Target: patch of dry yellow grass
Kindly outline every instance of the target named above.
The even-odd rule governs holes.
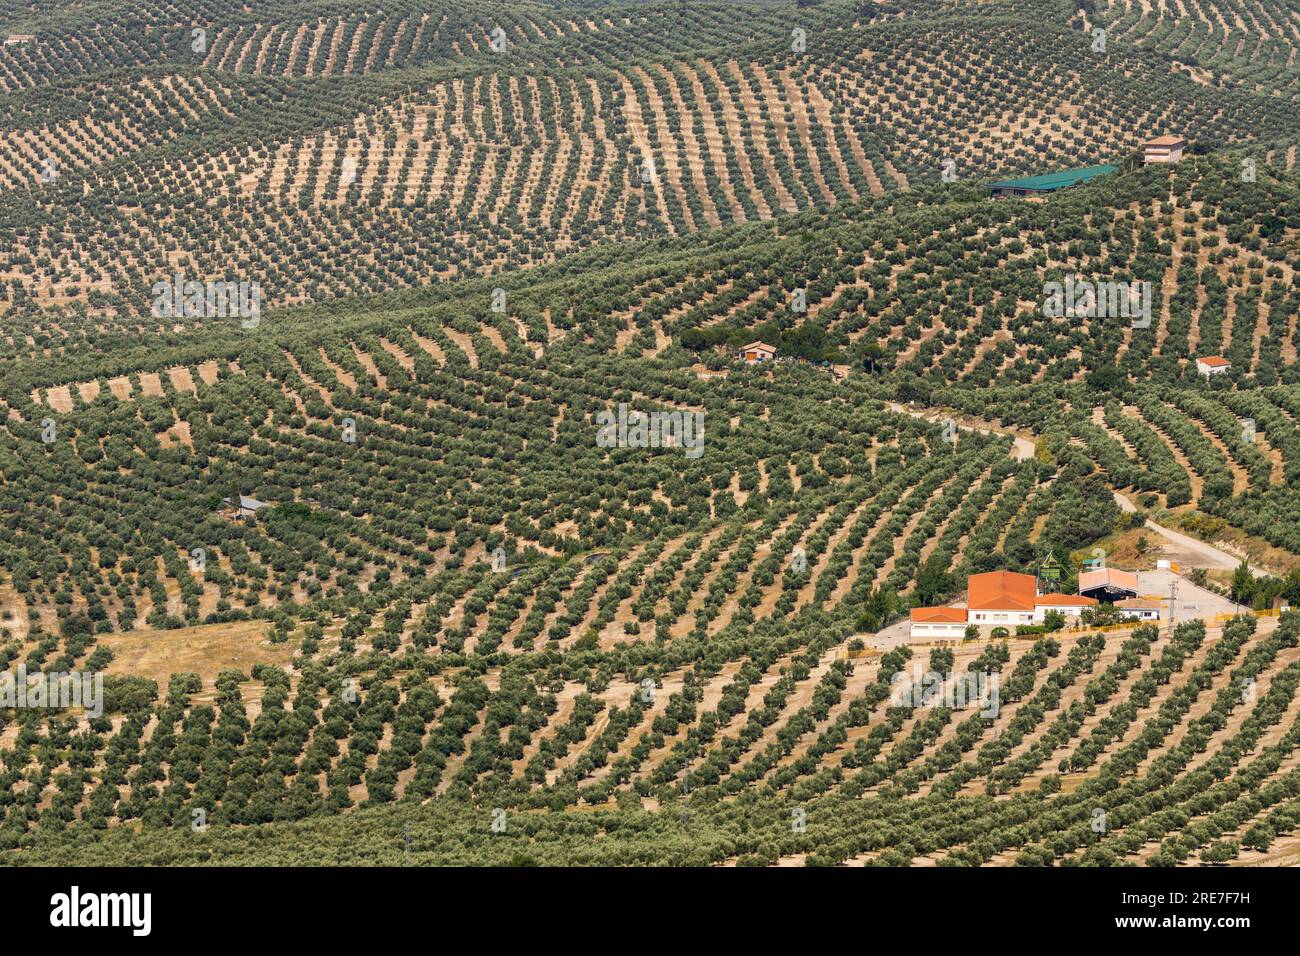
[[[253,665],[261,663],[282,666],[289,662],[293,651],[290,643],[273,645],[266,639],[270,624],[265,621],[241,621],[169,630],[144,629],[100,636],[97,643],[112,650],[114,658],[104,671],[109,674],[139,676],[155,680],[163,691],[171,674],[190,671],[199,675],[206,689],[214,685],[216,676],[224,670],[239,669],[247,673]]]

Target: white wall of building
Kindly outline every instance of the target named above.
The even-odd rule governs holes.
[[[1118,615],[1121,619],[1139,620],[1146,621],[1159,621],[1160,613],[1158,609],[1117,609]]]
[[[968,612],[968,622],[983,627],[1000,626],[1012,626],[1020,624],[1033,624],[1035,620],[1035,613],[1031,611],[985,610],[973,610]]]
[[[964,638],[966,624],[959,622],[912,622],[910,634],[913,639],[959,639]]]
[[[1042,605],[1036,606],[1034,614],[1034,623],[1039,624],[1044,623],[1047,612],[1054,610],[1058,611],[1068,618],[1076,618],[1080,617],[1084,608],[1091,605]]]

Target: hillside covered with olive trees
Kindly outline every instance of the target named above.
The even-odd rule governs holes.
[[[1151,866],[1294,863],[1300,853],[1300,611],[1300,530],[1300,185],[1295,168],[1300,14],[1288,3],[1055,3],[433,2],[116,4],[0,4],[0,257],[0,673],[100,675],[102,707],[8,706],[0,688],[0,862],[6,864]],[[1137,570],[1174,555],[1183,596],[1151,623],[1102,616],[943,641],[907,640],[910,610],[962,601],[970,574],[1063,567],[1066,592],[1095,553]],[[993,710],[896,695],[896,674],[997,677]],[[1107,162],[1114,171],[1043,198],[990,199],[990,182]],[[1052,291],[1089,281],[1143,288],[1141,312],[1051,307]],[[1143,166],[1142,143],[1172,131],[1191,144],[1180,163]],[[737,353],[760,341],[780,360],[749,365]]]

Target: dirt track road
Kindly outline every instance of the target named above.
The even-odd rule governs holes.
[[[1157,533],[1175,545],[1196,556],[1197,563],[1192,566],[1210,569],[1234,570],[1239,566],[1241,559],[1196,538],[1174,531],[1147,519],[1144,526]],[[1132,513],[1137,510],[1135,505],[1127,498],[1119,492],[1112,492],[1117,506],[1126,513]],[[1251,572],[1255,577],[1263,576],[1266,572],[1256,568],[1251,568]]]

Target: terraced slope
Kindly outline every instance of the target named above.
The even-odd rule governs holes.
[[[1079,445],[1043,433],[1044,454],[1018,461],[1009,438],[964,431],[954,449],[937,423],[891,411],[879,394],[923,381],[911,368],[837,378],[811,365],[706,378],[676,344],[653,359],[654,329],[640,329],[620,353],[617,324],[604,317],[600,290],[700,288],[649,267],[678,262],[671,243],[637,275],[620,263],[578,274],[587,299],[573,306],[562,275],[511,279],[506,314],[492,313],[482,284],[380,312],[305,310],[251,330],[200,321],[192,344],[92,355],[84,344],[18,367],[5,434],[6,662],[33,670],[108,669],[109,711],[94,721],[16,713],[3,730],[5,813],[0,835],[16,861],[49,859],[107,829],[106,853],[140,823],[151,854],[253,861],[238,827],[330,817],[272,839],[277,859],[320,850],[339,826],[361,834],[413,820],[465,829],[464,860],[495,861],[507,848],[553,861],[995,863],[1059,860],[1169,862],[1258,824],[1286,834],[1294,660],[1295,618],[1102,636],[933,649],[940,670],[1001,670],[1006,682],[996,718],[891,702],[890,679],[907,657],[860,655],[856,642],[898,615],[906,602],[950,599],[957,586],[933,573],[1031,566],[1048,550],[1065,554],[1122,525],[1111,488],[1154,488],[1176,507],[1178,469],[1200,508],[1246,509],[1259,494],[1286,500],[1284,477],[1296,439],[1290,385],[1231,391],[1154,380],[1120,399],[1076,385],[1035,386]],[[528,842],[487,843],[477,812],[582,809],[588,827],[642,819],[653,833],[677,826],[688,795],[691,850],[675,837],[648,857],[639,837],[611,840],[598,855],[572,846],[565,814],[527,824]],[[704,413],[704,451],[600,447],[594,415],[617,405]],[[1072,821],[1100,808],[1125,823],[1104,841],[1081,839]],[[234,521],[219,500],[240,492],[270,503],[253,521]],[[1205,786],[1263,738],[1269,745],[1225,790]],[[1252,445],[1231,434],[1239,413],[1251,411],[1265,440]],[[957,384],[935,394],[955,407],[989,396]],[[842,213],[819,230],[830,238],[864,228]],[[209,843],[188,844],[196,809],[211,823]],[[1190,801],[1213,825],[1186,827],[1177,808]],[[1256,699],[1233,703],[1244,678],[1256,679]],[[743,837],[736,808],[759,806]],[[687,274],[708,275],[708,244]],[[1136,764],[1132,787],[1111,779]],[[788,830],[798,808],[813,824]],[[993,410],[1019,386],[999,386]]]
[[[891,636],[910,607],[957,601],[967,572],[1036,567],[1140,536],[1143,518],[1279,559],[1277,574],[1223,582],[1244,605],[1300,600],[1299,192],[1294,174],[1294,11],[1284,4],[983,4],[497,3],[194,5],[0,3],[0,59],[0,671],[107,673],[105,711],[0,709],[0,858],[5,862],[427,863],[1009,865],[1294,861],[1300,790],[1300,614],[897,648]],[[1043,312],[1047,284],[1071,278],[1151,283],[1151,323]],[[265,296],[258,316],[154,311],[158,280],[256,281]],[[998,707],[987,712],[894,697],[894,675],[915,665],[944,675],[999,675]],[[1120,173],[1042,202],[990,202],[981,179],[1111,160]],[[1197,149],[1178,167],[1142,170],[1127,160],[1143,138],[1184,130]],[[654,442],[601,424],[621,408],[676,417]],[[747,369],[733,350],[757,337],[795,361]],[[1230,373],[1203,380],[1193,360],[1212,351],[1231,360]]]
[[[760,623],[741,641],[718,641],[707,657],[685,667],[670,649],[625,671],[629,657],[556,670],[573,655],[528,656],[476,673],[428,672],[429,657],[397,659],[388,679],[365,678],[354,702],[345,702],[330,675],[312,666],[289,678],[275,667],[256,672],[258,704],[243,703],[253,686],[227,675],[210,703],[179,681],[151,720],[142,711],[124,716],[109,735],[51,730],[52,741],[86,767],[104,755],[106,783],[83,769],[60,767],[56,749],[20,739],[6,757],[31,760],[7,814],[4,833],[13,846],[16,821],[35,820],[45,834],[76,814],[109,829],[38,839],[33,849],[5,854],[7,862],[103,859],[257,864],[330,858],[431,863],[697,864],[1042,865],[1052,863],[1172,865],[1230,843],[1242,861],[1285,861],[1295,853],[1298,717],[1297,617],[1260,624],[1241,618],[1216,631],[1188,621],[1171,634],[1143,626],[1124,639],[1096,636],[1013,644],[999,656],[962,649],[955,661],[930,660],[929,666],[1000,670],[1003,690],[998,714],[892,705],[888,676],[903,660],[845,660],[814,618]],[[192,832],[190,810],[213,806],[208,830]],[[304,819],[250,830],[229,824]],[[594,808],[582,813],[558,812],[575,799]],[[140,817],[145,830],[113,824]]]
[[[289,304],[410,287],[546,261],[604,240],[680,235],[878,196],[955,176],[959,181],[1122,159],[1150,135],[1178,129],[1202,149],[1254,143],[1263,159],[1291,168],[1297,131],[1289,86],[1271,73],[1210,85],[1169,67],[1178,50],[1144,19],[1126,24],[1100,54],[1068,3],[1037,4],[1028,22],[1020,0],[953,8],[939,2],[910,5],[903,16],[886,6],[832,1],[811,8],[712,1],[701,4],[388,4],[382,14],[333,3],[259,6],[209,2],[197,10],[79,3],[38,16],[17,8],[7,14],[14,35],[33,37],[0,48],[0,309],[44,318],[75,305],[112,324],[149,314],[154,283],[174,276],[258,282],[267,304]],[[1233,26],[1262,37],[1251,54],[1273,62],[1289,49],[1267,31],[1294,21],[1280,9]]]

